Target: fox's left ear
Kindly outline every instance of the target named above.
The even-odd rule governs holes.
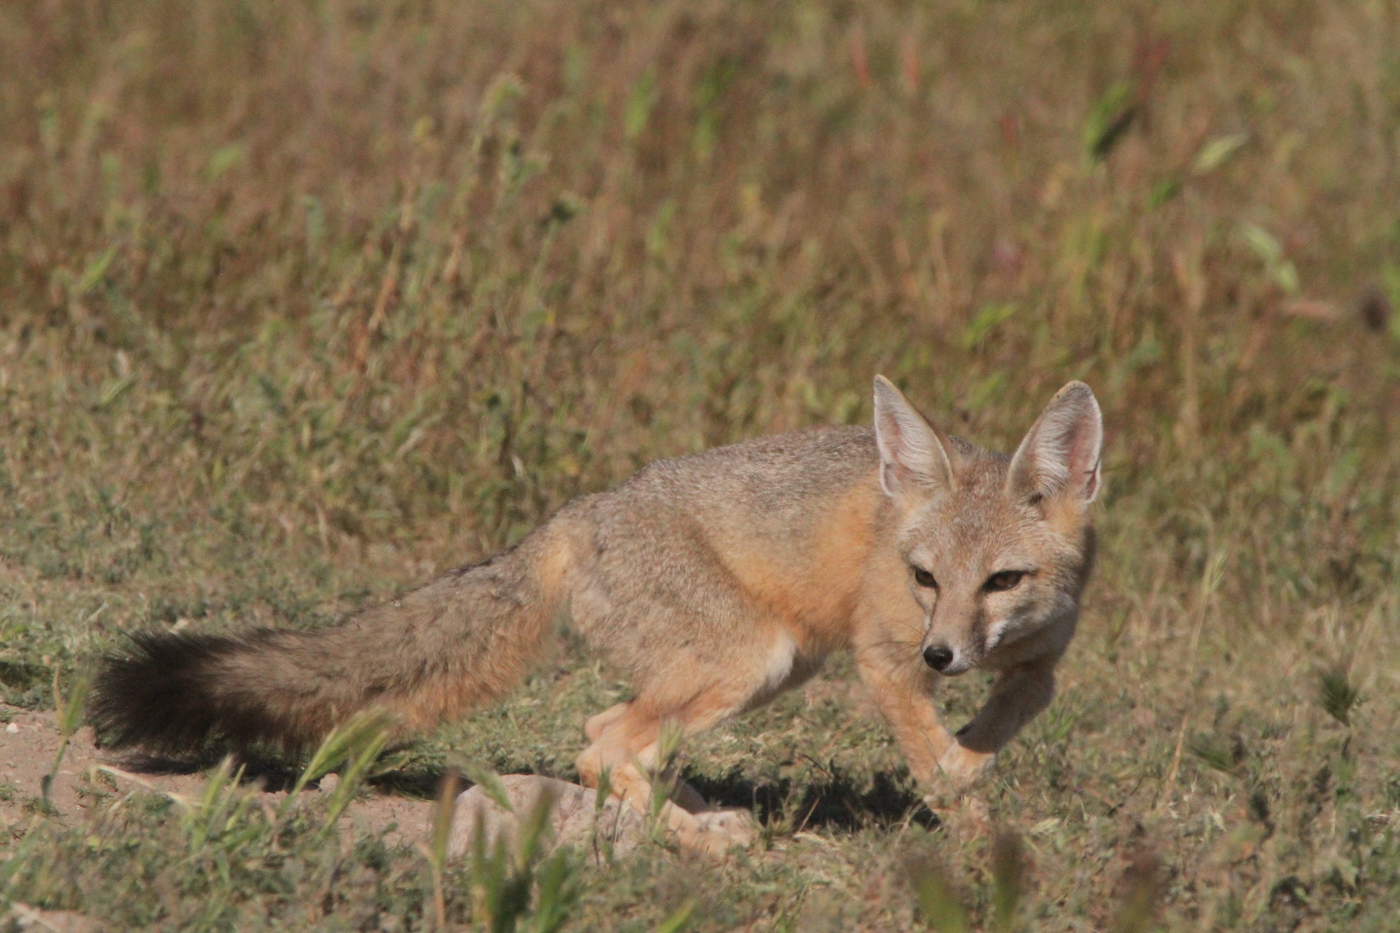
[[[1053,497],[1062,493],[1075,496],[1085,503],[1094,501],[1099,488],[1102,439],[1102,416],[1092,390],[1083,382],[1073,381],[1058,392],[1026,435],[1013,457],[1008,471],[1007,488],[1015,494],[1033,500]]]

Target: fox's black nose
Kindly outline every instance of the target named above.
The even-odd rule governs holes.
[[[923,656],[927,664],[936,671],[943,671],[953,662],[954,652],[948,647],[944,645],[929,645],[924,649]]]

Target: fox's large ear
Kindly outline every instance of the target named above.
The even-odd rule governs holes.
[[[888,496],[896,498],[917,490],[927,493],[951,486],[953,474],[947,453],[936,431],[886,377],[876,375],[874,386],[875,435],[881,461],[880,478],[882,487]]]
[[[1012,459],[1008,472],[1007,487],[1013,494],[1034,500],[1053,497],[1061,493],[1074,495],[1086,503],[1094,501],[1099,487],[1102,438],[1102,416],[1092,390],[1083,382],[1073,381],[1062,388],[1051,401],[1024,438]]]

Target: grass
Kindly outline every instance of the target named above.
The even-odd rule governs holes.
[[[1400,704],[1396,704],[1400,358],[1400,14],[1394,3],[1014,3],[789,2],[242,3],[82,0],[0,8],[0,563],[0,678],[7,703],[40,707],[125,631],[178,624],[206,631],[319,624],[516,539],[571,496],[617,483],[644,462],[769,432],[870,418],[870,376],[884,371],[952,432],[1008,449],[1059,384],[1082,377],[1099,393],[1108,431],[1100,565],[1054,706],[1003,754],[988,797],[1016,852],[926,826],[897,752],[839,660],[816,684],[683,748],[686,777],[721,800],[758,806],[767,828],[759,851],[705,866],[655,846],[608,866],[571,861],[563,929],[659,929],[693,901],[686,929],[899,929],[940,917],[940,929],[1388,930],[1400,909]],[[299,812],[278,824],[228,786],[217,825],[198,830],[163,798],[108,799],[88,816],[38,817],[0,842],[0,899],[86,912],[124,929],[423,929],[438,923],[430,861]],[[431,735],[396,765],[427,774],[459,760],[570,777],[584,717],[626,693],[598,661],[567,649],[508,703]],[[468,864],[439,871],[442,919],[484,926],[486,896]],[[942,700],[954,720],[973,711],[983,683],[957,681]]]

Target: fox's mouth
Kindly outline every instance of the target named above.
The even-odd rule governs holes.
[[[955,677],[960,676],[972,670],[976,663],[971,660],[965,660],[960,656],[954,663],[938,673],[942,676],[947,677]]]

